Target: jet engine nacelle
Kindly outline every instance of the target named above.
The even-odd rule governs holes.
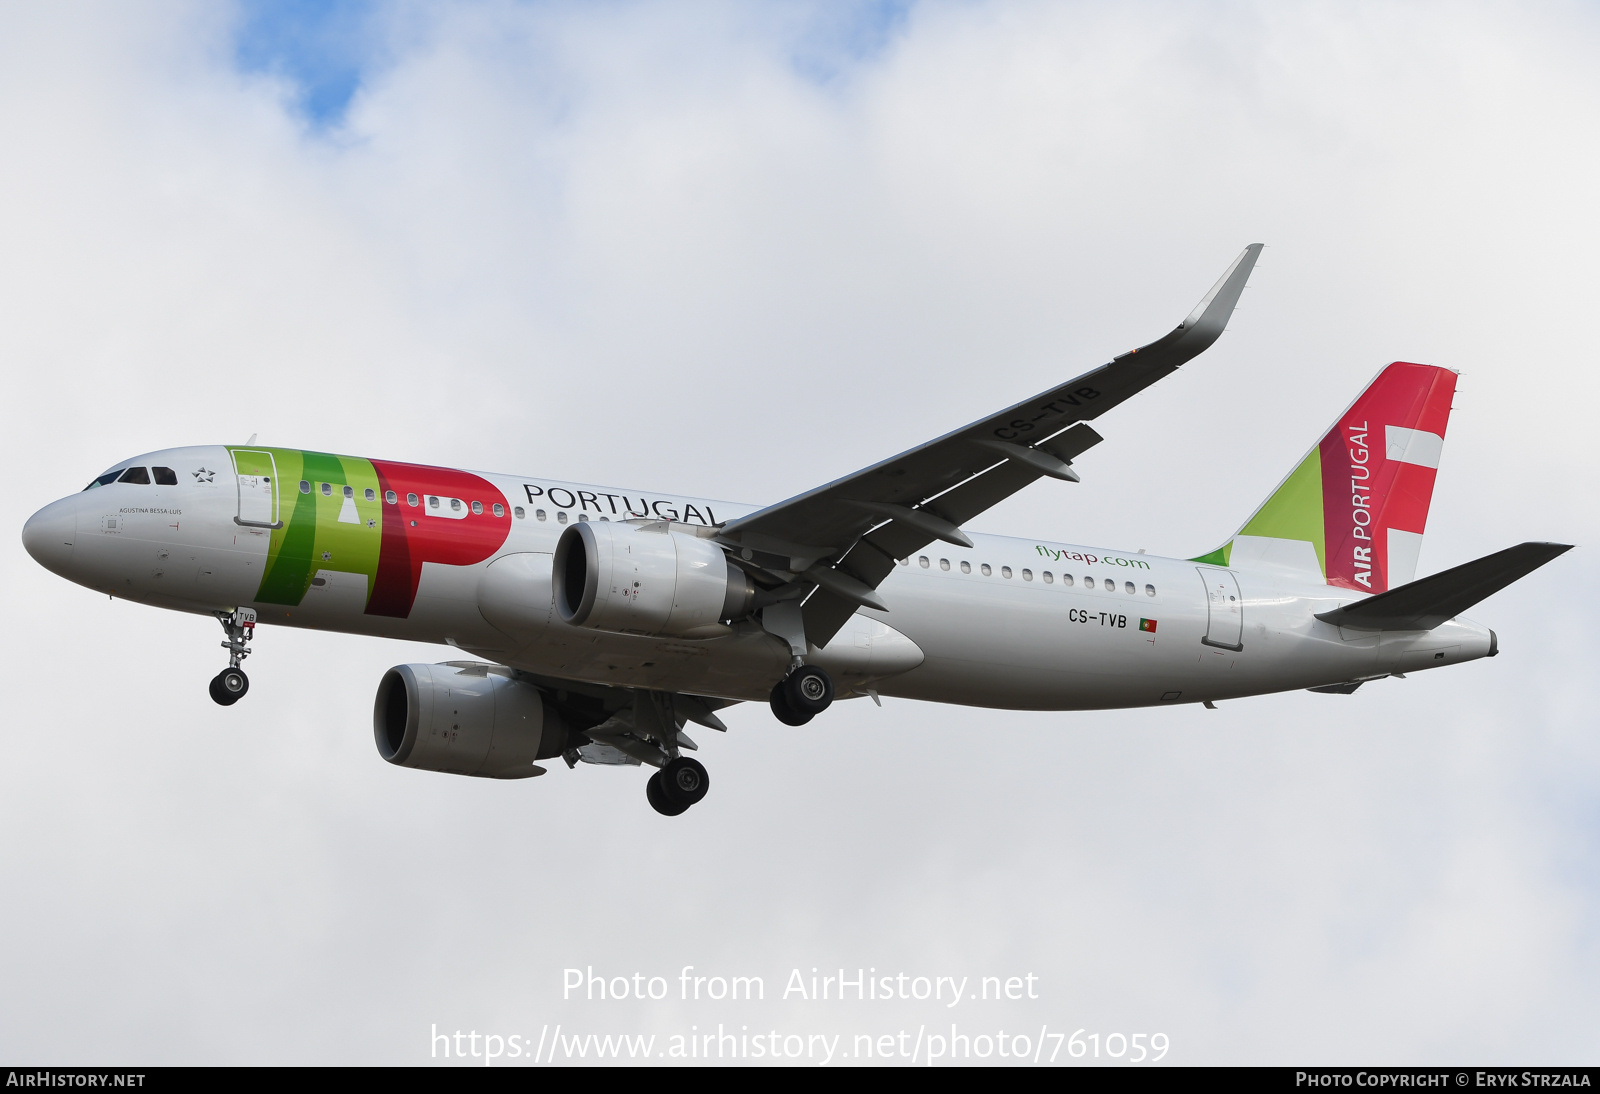
[[[718,622],[740,618],[749,612],[756,590],[748,575],[732,564],[718,544],[692,534],[667,530],[667,526],[642,526],[609,522],[584,522],[569,527],[559,539],[553,560],[554,601],[558,614],[568,624],[612,632],[657,636],[707,636],[718,633]]]
[[[455,664],[415,664],[392,667],[379,684],[374,713],[375,740],[382,759],[397,765],[456,774],[505,779],[524,778],[544,773],[533,762],[561,754],[567,742],[566,726],[536,688],[488,670],[486,666]]]

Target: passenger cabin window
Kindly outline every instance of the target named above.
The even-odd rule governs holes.
[[[513,511],[516,519],[521,520],[525,518],[526,514],[525,509],[520,506],[516,506]]]
[[[588,522],[590,518],[586,513],[580,513],[577,519],[581,522]]]
[[[1043,571],[1041,576],[1045,584],[1053,583],[1054,578],[1052,572],[1048,571]]]
[[[920,567],[926,569],[931,565],[928,556],[919,556],[918,562]]]
[[[462,507],[462,503],[460,499],[452,498],[450,500],[450,507],[452,511],[460,511]]]
[[[910,563],[908,559],[903,558],[897,560],[898,564],[902,566],[906,566]]]
[[[131,467],[122,473],[118,481],[124,483],[149,485],[150,481],[148,470],[143,467]]]
[[[1153,584],[1146,584],[1145,589],[1146,595],[1152,597],[1156,596],[1156,590]]]
[[[1125,592],[1130,595],[1134,594],[1136,591],[1135,583],[1129,581],[1125,583]]]
[[[542,522],[547,519],[547,515],[545,511],[541,509],[535,511],[535,516],[537,520]]]
[[[942,557],[939,561],[940,568],[944,571],[948,571],[952,568],[949,560]]]
[[[88,490],[107,485],[116,481],[118,477],[122,472],[122,469],[117,469],[100,476],[93,480],[83,489]]]
[[[437,496],[428,496],[428,506],[431,508],[439,508],[439,500]]]
[[[177,478],[176,474],[172,469],[165,467],[152,467],[155,484],[160,485],[173,486],[177,485]]]
[[[325,496],[332,496],[332,484],[323,481],[320,485],[321,493]]]
[[[962,561],[960,564],[960,569],[963,574],[971,574],[971,564],[967,561]]]
[[[992,576],[992,570],[990,564],[985,563],[981,565],[981,572],[983,576]]]
[[[1074,579],[1072,575],[1068,574],[1063,574],[1061,579],[1063,586],[1070,587],[1074,585]]]
[[[1091,576],[1086,576],[1083,582],[1085,589],[1095,589],[1095,579]]]
[[[310,482],[306,480],[301,480],[299,483],[299,489],[302,494],[309,494],[312,488]]]
[[[343,496],[348,499],[353,499],[354,495],[354,491],[353,487],[349,485],[345,485],[343,488]]]
[[[397,493],[392,490],[387,490],[385,493],[385,502],[392,505],[397,503],[398,499]]]
[[[568,519],[567,514],[563,511],[557,511],[556,516],[557,523],[564,525],[568,523]]]
[[[505,507],[500,503],[494,503],[492,507],[493,515],[497,517],[504,517],[505,513]]]
[[[1001,570],[1003,578],[1008,579],[1013,577],[1012,569],[1008,566],[1002,566],[1002,570]]]
[[[471,510],[474,515],[481,515],[483,512],[483,506],[481,502],[475,500],[471,502]]]
[[[376,498],[375,490],[371,488],[366,488],[364,491],[364,498],[368,501],[374,501]]]
[[[1021,571],[1024,581],[1032,581],[1033,577],[1032,570],[1025,568]]]

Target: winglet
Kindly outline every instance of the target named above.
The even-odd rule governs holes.
[[[1178,328],[1186,333],[1195,332],[1204,340],[1203,350],[1222,334],[1235,308],[1264,244],[1256,243],[1247,246],[1244,250]]]

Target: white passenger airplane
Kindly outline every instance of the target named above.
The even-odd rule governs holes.
[[[378,753],[394,765],[499,779],[543,775],[540,759],[655,767],[646,794],[657,811],[675,816],[700,800],[709,786],[685,723],[725,730],[715,711],[736,701],[767,701],[779,721],[801,726],[838,698],[883,695],[996,708],[1070,710],[1195,703],[1294,689],[1349,694],[1368,680],[1495,655],[1495,632],[1456,616],[1569,548],[1530,542],[1420,580],[1413,579],[1456,378],[1448,369],[1399,362],[1386,366],[1241,529],[1215,552],[1187,561],[1038,540],[966,534],[960,525],[1043,476],[1076,483],[1072,462],[1102,438],[1087,424],[1205,350],[1221,335],[1261,249],[1250,245],[1187,318],[1167,336],[1029,400],[803,495],[761,508],[695,498],[247,445],[168,449],[120,462],[80,492],[38,511],[22,530],[25,547],[44,568],[109,595],[219,619],[231,663],[210,684],[214,700],[230,706],[249,688],[241,665],[258,622],[450,644],[483,660],[396,666],[379,682],[373,722]]]

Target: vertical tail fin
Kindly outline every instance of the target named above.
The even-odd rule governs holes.
[[[1339,587],[1376,594],[1413,580],[1457,378],[1454,371],[1397,361],[1385,367],[1228,543],[1197,560],[1239,569],[1266,568],[1297,571]]]

